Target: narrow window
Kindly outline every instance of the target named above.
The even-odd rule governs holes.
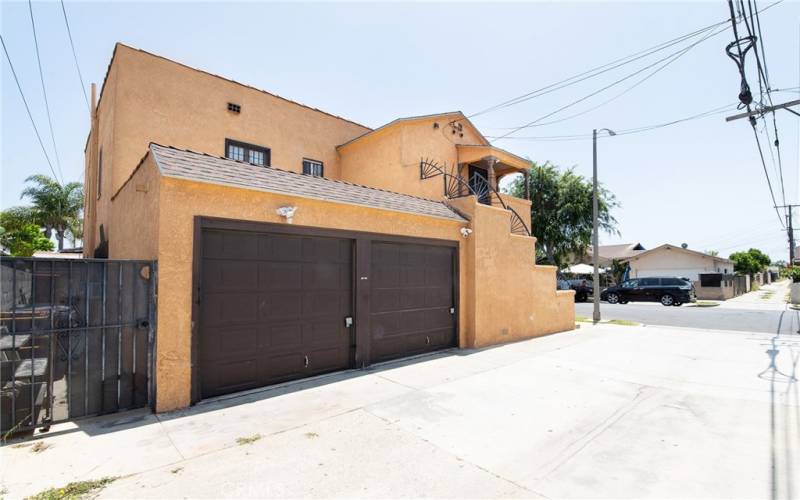
[[[101,195],[102,185],[103,161],[103,152],[101,147],[99,154],[98,162],[97,181],[97,199],[100,199]]]
[[[324,170],[323,163],[315,160],[303,159],[302,170],[303,174],[310,175],[318,177],[324,177]]]
[[[263,147],[232,140],[226,138],[225,145],[225,157],[230,159],[249,163],[261,166],[270,166],[270,149]]]

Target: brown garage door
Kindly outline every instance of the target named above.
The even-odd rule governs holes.
[[[379,361],[426,352],[457,345],[454,293],[454,249],[450,247],[395,243],[383,243],[373,242],[371,256],[371,272],[372,276],[370,321],[371,361]]]
[[[200,393],[203,398],[346,368],[351,365],[352,346],[350,329],[345,326],[345,318],[352,316],[352,240],[280,234],[205,229],[202,233],[202,249],[199,364]]]

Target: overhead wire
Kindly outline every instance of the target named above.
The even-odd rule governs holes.
[[[495,137],[495,140],[504,139],[525,128],[529,128],[545,119],[588,99],[633,77],[663,62],[676,55],[680,57],[704,41],[729,29],[726,27],[716,31],[713,31],[697,41],[677,51],[617,80],[576,100],[558,108],[524,125],[517,127],[506,133],[500,136]]]
[[[83,79],[79,64],[68,18],[65,7],[64,0],[60,0],[61,7],[66,28],[78,76],[81,88],[87,108],[90,109],[90,105],[86,91],[86,86]]]
[[[20,95],[39,144],[49,167],[55,178],[56,177],[56,173],[52,163],[44,145],[44,143],[38,129],[23,91],[2,35],[0,33],[0,43],[2,44],[3,50],[15,81]]]
[[[32,5],[32,1],[28,0],[28,4],[34,40],[35,52],[36,54],[39,73],[44,99],[45,107],[56,161],[56,166],[60,174],[62,173],[55,136],[52,123],[52,117],[47,96],[46,88],[44,80],[44,73],[42,67],[34,16]],[[63,184],[63,173],[60,177]],[[55,180],[59,180],[57,176]]]
[[[666,127],[680,123],[728,112],[734,109],[735,103],[730,103],[723,106],[719,106],[706,111],[670,121],[627,129],[622,129],[615,132],[617,136],[629,135],[648,131]],[[508,137],[508,139],[517,140],[547,141],[552,140],[577,140],[592,139],[592,133],[586,134],[559,135],[553,136],[522,136]],[[487,136],[488,139],[494,136]]]

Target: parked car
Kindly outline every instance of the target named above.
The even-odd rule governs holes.
[[[679,306],[684,303],[697,301],[693,284],[684,278],[676,277],[646,277],[635,279],[630,279],[602,291],[600,299],[612,304],[642,301],[659,302],[665,306]]]
[[[589,296],[593,295],[593,283],[585,279],[571,279],[566,281],[569,285],[569,289],[575,290],[575,302],[585,302]]]

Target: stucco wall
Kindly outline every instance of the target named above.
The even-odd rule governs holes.
[[[109,252],[111,257],[117,259],[158,259],[158,235],[160,212],[160,176],[151,156],[148,156],[127,182],[124,188],[112,199],[111,223],[115,229],[115,236],[110,242]]]
[[[454,200],[454,206],[470,216],[473,232],[465,241],[466,253],[471,263],[467,271],[466,284],[468,296],[462,302],[471,302],[466,311],[469,316],[463,326],[467,330],[464,334],[470,347],[480,347],[574,329],[574,291],[556,291],[555,267],[534,265],[535,238],[510,234],[510,213],[506,210],[477,203],[473,196]]]
[[[434,161],[451,173],[458,160],[457,144],[473,144],[483,140],[469,127],[463,127],[463,137],[447,132],[448,117],[433,117],[428,119],[407,121],[377,131],[357,141],[339,148],[342,180],[425,198],[438,200],[444,198],[444,180],[442,176],[425,179],[420,179],[420,160],[426,158]],[[438,124],[438,128],[434,128],[434,123]]]
[[[630,278],[653,276],[677,276],[689,278],[693,281],[698,280],[700,273],[710,273],[723,272],[732,273],[733,265],[719,260],[710,256],[706,257],[676,249],[661,249],[636,257],[629,261],[631,269]]]

